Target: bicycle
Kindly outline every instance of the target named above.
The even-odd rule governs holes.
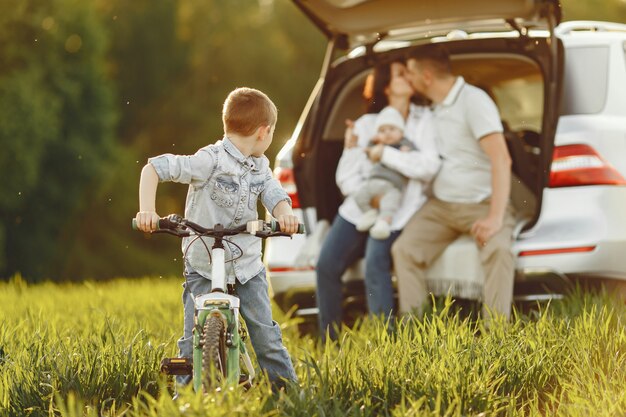
[[[161,363],[161,371],[169,375],[193,375],[193,390],[210,389],[216,379],[224,379],[228,385],[241,384],[250,388],[255,372],[245,342],[247,335],[241,323],[242,319],[239,314],[240,299],[234,294],[232,286],[226,286],[225,263],[233,260],[225,260],[224,241],[235,244],[224,238],[240,234],[250,234],[263,239],[278,236],[291,236],[280,232],[280,225],[274,220],[268,223],[261,220],[251,221],[245,225],[227,230],[220,224],[216,224],[211,230],[174,214],[159,219],[158,229],[151,233],[167,233],[181,238],[193,236],[214,238],[214,243],[209,252],[212,266],[212,288],[211,293],[195,296],[193,294],[195,323],[193,330],[193,351],[192,358],[164,358]],[[248,373],[242,375],[240,361],[243,362]],[[300,223],[297,233],[304,233],[304,225]],[[137,230],[135,218],[132,222],[133,229]]]

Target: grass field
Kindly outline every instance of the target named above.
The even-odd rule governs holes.
[[[626,416],[626,307],[604,296],[571,296],[528,316],[518,316],[509,323],[496,323],[487,331],[477,332],[477,325],[448,312],[444,306],[423,319],[406,322],[390,337],[378,320],[366,320],[344,334],[339,344],[322,346],[314,338],[298,336],[296,320],[277,313],[276,317],[283,327],[285,343],[292,355],[300,381],[286,392],[274,396],[263,378],[249,391],[225,388],[204,396],[185,391],[179,401],[171,401],[167,381],[157,373],[160,358],[175,354],[175,342],[181,329],[180,282],[175,278],[150,278],[67,285],[44,284],[28,286],[18,279],[0,285],[0,416],[347,416]]]

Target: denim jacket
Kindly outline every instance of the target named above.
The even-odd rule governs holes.
[[[192,156],[165,154],[147,160],[155,169],[161,182],[168,181],[189,184],[185,208],[185,218],[206,227],[212,227],[219,222],[226,228],[239,226],[257,218],[257,201],[260,196],[263,205],[271,212],[279,202],[285,200],[292,204],[290,199],[277,180],[273,178],[267,157],[245,157],[228,138],[224,138],[216,143],[200,149]],[[242,285],[261,272],[264,266],[261,260],[261,239],[248,235],[239,235],[227,238],[238,246],[225,242],[225,259],[233,262],[226,262],[226,275],[228,283],[234,283],[236,278]],[[205,237],[198,239],[194,237],[183,238],[182,247],[187,272],[194,271],[207,278],[211,278],[210,260],[206,247],[211,248],[214,239]]]

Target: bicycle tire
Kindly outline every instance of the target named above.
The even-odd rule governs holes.
[[[202,358],[203,376],[205,389],[219,384],[219,380],[214,382],[211,377],[222,378],[226,376],[226,357],[225,334],[225,325],[221,317],[211,315],[207,318],[204,325],[202,342]]]

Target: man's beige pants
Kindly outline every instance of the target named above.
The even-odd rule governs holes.
[[[428,293],[425,272],[435,259],[444,251],[446,247],[461,235],[469,233],[474,222],[479,219],[487,217],[489,210],[489,201],[478,203],[448,203],[432,197],[410,220],[392,247],[393,263],[398,282],[399,304],[399,313],[408,313],[415,309],[421,311],[423,305],[428,299]],[[509,205],[506,212],[502,227],[483,247],[479,247],[480,257],[485,273],[485,280],[483,288],[483,306],[508,318],[510,314],[513,291],[514,271],[514,259],[511,251],[512,233],[515,224],[513,208]],[[483,317],[487,318],[486,309],[483,307]]]

